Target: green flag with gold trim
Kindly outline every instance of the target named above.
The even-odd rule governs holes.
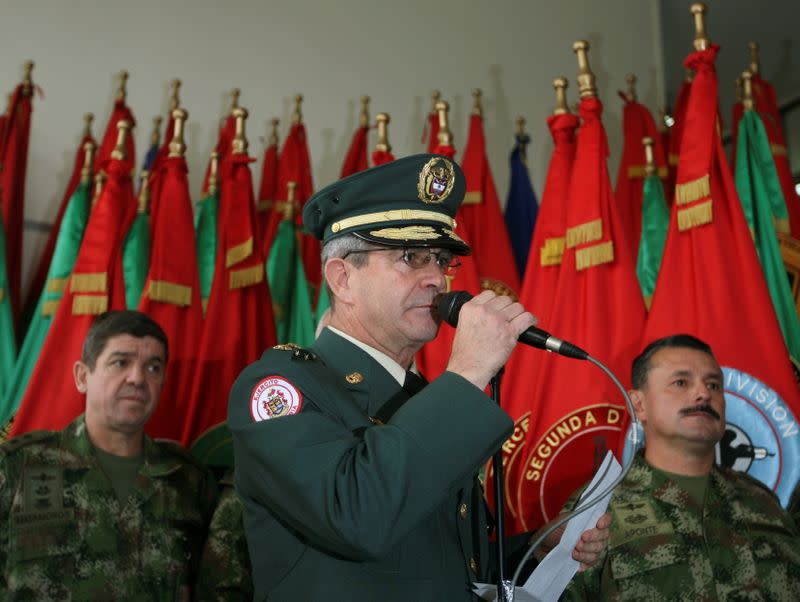
[[[648,309],[652,298],[661,263],[666,236],[669,224],[669,211],[667,205],[662,183],[658,175],[656,173],[646,176],[643,184],[641,232],[636,267],[638,280]]]
[[[217,246],[217,231],[219,200],[216,192],[210,192],[207,197],[197,203],[197,209],[195,213],[195,232],[198,270],[200,286],[201,300],[204,313],[206,309],[212,286],[214,275]]]
[[[5,231],[3,226],[2,215],[0,215],[0,400],[9,384],[16,358],[16,346],[14,325],[11,304],[11,297],[8,277],[6,269],[6,244]]]

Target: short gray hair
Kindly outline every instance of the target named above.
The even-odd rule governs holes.
[[[323,283],[327,290],[332,308],[334,305],[334,297],[325,277],[325,267],[328,260],[336,258],[343,258],[349,254],[353,253],[347,259],[357,268],[361,268],[367,263],[368,258],[366,253],[354,253],[356,251],[364,251],[385,248],[382,246],[371,243],[351,233],[340,236],[330,240],[323,245],[321,252],[322,277]]]

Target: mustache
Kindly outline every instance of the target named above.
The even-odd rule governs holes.
[[[717,420],[720,420],[721,418],[720,414],[712,407],[708,404],[699,404],[697,405],[681,409],[679,413],[683,416],[699,412],[703,412],[707,413],[713,417]]]

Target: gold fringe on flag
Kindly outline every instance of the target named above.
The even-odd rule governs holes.
[[[628,178],[631,179],[643,178],[647,175],[645,166],[629,166],[628,171]],[[663,179],[667,178],[668,174],[668,169],[664,166],[662,166],[657,169],[657,174],[659,178]]]
[[[565,237],[546,238],[544,245],[540,248],[540,265],[545,266],[560,265],[562,260],[563,254],[565,247]]]
[[[787,150],[784,145],[776,144],[770,144],[770,149],[774,157],[775,156],[787,156]]]
[[[205,315],[208,305],[208,298],[202,298],[201,301],[203,312],[204,316]]]
[[[47,280],[46,288],[47,292],[54,293],[63,293],[66,289],[66,285],[68,281],[68,277],[63,278],[51,278]]]
[[[253,238],[251,237],[244,242],[227,250],[226,255],[226,263],[225,267],[228,268],[245,259],[251,255],[253,251]]]
[[[582,248],[576,251],[576,269],[578,271],[606,263],[614,261],[614,254],[613,241],[607,241],[590,247]]]
[[[257,264],[257,265],[239,270],[231,271],[229,278],[229,290],[241,288],[262,282],[264,278],[264,273],[265,269],[263,264]]]
[[[670,153],[668,156],[668,161],[669,165],[677,167],[679,162],[679,155],[674,154]]]
[[[677,184],[675,190],[675,197],[677,205],[681,205],[699,200],[710,195],[710,182],[709,173],[695,180],[681,184]]]
[[[107,272],[100,273],[90,273],[72,274],[71,287],[72,292],[90,293],[93,292],[106,292],[107,288]]]
[[[75,295],[73,298],[72,315],[98,315],[108,310],[108,295]]]
[[[679,210],[677,215],[679,231],[683,231],[713,222],[712,205],[712,201],[710,199],[704,202],[685,209]]]
[[[462,202],[463,205],[472,205],[481,204],[483,200],[481,191],[472,191],[466,193]]]
[[[272,207],[273,200],[262,200],[256,203],[256,208],[257,212],[264,212],[270,210]]]
[[[150,286],[147,294],[151,300],[169,303],[179,306],[187,306],[191,305],[191,299],[192,287],[181,285],[166,281],[155,280],[150,282]]]
[[[41,313],[42,317],[48,317],[54,315],[56,312],[60,302],[60,298],[56,300],[49,300],[44,302],[42,306]]]
[[[780,233],[789,234],[790,232],[790,227],[788,218],[773,218],[775,228],[776,232]]]
[[[566,247],[571,248],[581,244],[595,241],[602,239],[602,219],[597,219],[592,221],[567,229],[566,234]]]

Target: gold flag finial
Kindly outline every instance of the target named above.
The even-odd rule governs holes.
[[[277,146],[279,142],[278,130],[279,122],[279,118],[272,118],[270,121],[271,128],[268,143],[271,146]]]
[[[625,78],[628,87],[627,90],[627,94],[628,100],[633,101],[637,101],[638,98],[636,88],[636,84],[638,80],[637,76],[632,73],[628,73]]]
[[[211,161],[210,165],[207,192],[208,195],[216,195],[219,180],[218,175],[219,155],[218,151],[215,150],[211,152]]]
[[[436,105],[441,99],[441,92],[435,89],[431,91],[432,108],[431,113],[437,113]]]
[[[94,194],[92,200],[92,207],[94,207],[100,197],[104,186],[107,179],[107,174],[102,170],[95,174],[94,179],[95,188],[94,189]]]
[[[758,74],[760,70],[759,43],[754,41],[748,42],[748,47],[750,55],[750,59],[749,70],[752,74]]]
[[[116,100],[125,102],[127,95],[127,81],[129,77],[129,73],[125,70],[121,70],[119,74],[119,82],[116,94]]]
[[[361,98],[361,110],[359,120],[360,127],[368,127],[369,123],[369,109],[370,97],[367,95],[363,95]]]
[[[580,98],[592,97],[596,96],[595,77],[589,66],[588,57],[589,43],[584,40],[579,40],[573,43],[573,50],[577,55],[579,67],[577,78],[579,93]]]
[[[159,145],[160,141],[160,128],[162,121],[162,116],[154,116],[153,119],[153,129],[151,133],[150,140],[150,145],[153,146]]]
[[[239,107],[239,99],[242,91],[238,88],[233,88],[230,92],[230,110],[232,115],[235,109]]]
[[[517,130],[517,135],[523,138],[526,134],[525,128],[526,120],[523,116],[519,116],[516,120]]]
[[[137,201],[137,213],[144,214],[148,212],[149,208],[150,197],[149,176],[150,174],[148,170],[142,170],[139,175],[140,181],[140,189]]]
[[[651,176],[656,173],[656,169],[653,150],[654,144],[654,138],[647,136],[641,139],[645,149],[645,176]]]
[[[232,115],[235,119],[235,133],[232,145],[232,150],[233,154],[247,154],[249,144],[245,134],[245,121],[248,116],[248,112],[245,108],[237,107],[232,111]]]
[[[90,184],[92,177],[92,170],[94,162],[94,156],[97,144],[90,140],[83,144],[84,159],[81,171],[81,182],[85,184]]]
[[[182,83],[180,79],[176,78],[171,81],[170,88],[170,111],[174,111],[175,109],[179,108],[180,104],[179,97],[179,90]]]
[[[472,114],[482,117],[482,90],[477,88],[472,90],[473,101],[473,105]]]
[[[706,50],[709,45],[709,40],[707,36],[705,25],[705,17],[707,10],[705,3],[693,3],[690,8],[690,12],[694,18],[695,32],[694,47],[696,51]]]
[[[124,160],[127,158],[126,145],[126,140],[131,128],[130,122],[126,120],[121,120],[117,122],[117,131],[118,129],[116,145],[111,154],[111,159]]]
[[[561,76],[555,78],[553,81],[553,87],[556,93],[556,104],[553,113],[554,115],[565,114],[569,113],[569,110],[566,95],[566,90],[568,86],[568,81],[565,77]]]
[[[294,111],[292,117],[292,123],[297,124],[302,123],[302,110],[303,94],[296,94],[294,98],[294,104],[295,102]]]
[[[94,114],[90,112],[86,112],[84,116],[84,124],[83,137],[91,137],[92,135],[91,129],[94,118]]]
[[[32,72],[34,68],[35,64],[33,60],[27,60],[24,64],[24,69],[23,80],[22,82],[24,91],[27,95],[32,93]]]
[[[297,184],[294,180],[287,182],[287,197],[286,201],[280,204],[283,220],[293,220],[295,215],[297,201],[296,200],[296,192]]]
[[[376,119],[377,135],[378,139],[375,148],[376,151],[381,152],[389,152],[392,150],[388,140],[388,125],[390,121],[390,116],[386,113],[383,112],[376,115]]]
[[[185,122],[188,117],[188,113],[185,109],[179,108],[171,112],[174,124],[174,130],[173,137],[169,145],[169,158],[178,157],[183,157],[186,149],[186,145],[184,141],[184,126]]]
[[[449,112],[449,102],[442,100],[436,102],[435,108],[438,115],[439,128],[438,137],[438,144],[445,146],[452,146],[453,142],[453,136],[449,129],[449,120],[448,116]]]
[[[741,74],[742,88],[742,103],[744,111],[749,111],[753,109],[754,105],[753,99],[752,80],[752,75],[749,71],[745,71]]]

